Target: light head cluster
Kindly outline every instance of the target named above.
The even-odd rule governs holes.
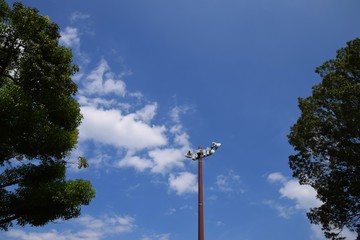
[[[185,157],[190,158],[195,161],[196,160],[197,160],[201,157],[203,158],[212,155],[221,145],[221,143],[213,142],[212,141],[212,146],[205,149],[201,149],[201,148],[198,149],[194,152],[190,150],[189,150],[185,156]]]

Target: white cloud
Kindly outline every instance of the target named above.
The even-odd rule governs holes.
[[[216,226],[226,226],[224,225],[226,224],[221,221],[217,221],[216,224]]]
[[[314,224],[310,226],[311,228],[312,234],[310,237],[311,240],[326,240],[326,239],[320,225],[314,225]],[[357,238],[357,234],[353,232],[351,232],[348,228],[344,228],[340,235],[341,237],[345,237],[346,240],[356,240]],[[339,230],[335,231],[338,232],[339,232]]]
[[[184,159],[185,161],[184,152],[186,152],[182,149],[172,148],[167,148],[163,149],[156,149],[149,152],[149,156],[153,159],[154,165],[152,169],[151,168],[151,172],[155,173],[159,173],[163,174],[168,172],[174,168],[178,167],[179,168],[183,168],[184,166]]]
[[[169,240],[170,238],[170,234],[162,234],[157,236],[158,238],[158,240]]]
[[[284,182],[283,186],[279,191],[282,197],[286,197],[287,198],[295,201],[295,205],[296,209],[302,209],[307,211],[311,208],[315,207],[319,207],[322,203],[319,199],[316,198],[317,193],[316,192],[311,186],[307,185],[300,185],[298,181],[296,180],[290,180],[285,182]]]
[[[133,155],[132,156],[133,152],[129,152],[126,156],[117,163],[117,166],[122,167],[131,167],[140,172],[142,172],[149,169],[151,173],[161,174],[163,175],[170,172],[176,168],[184,168],[185,164],[184,162],[185,158],[183,153],[186,151],[182,148],[179,149],[175,148],[165,148],[161,149],[159,148],[157,149],[151,150],[148,152],[149,158],[142,158],[138,156]]]
[[[184,154],[189,148],[189,138],[188,134],[184,132],[180,123],[176,123],[176,125],[172,126],[169,131],[164,130],[163,134],[167,136],[173,140],[167,142],[164,146],[169,145],[166,147],[157,147],[149,150],[146,158],[142,157],[136,156],[136,152],[128,153],[127,156],[120,160],[117,166],[122,167],[132,167],[141,172],[145,170],[149,169],[151,173],[160,174],[165,174],[170,172],[174,169],[184,169],[186,160]],[[154,118],[156,109],[158,104],[146,105],[143,109],[136,112],[134,116],[135,119],[142,120],[147,122]]]
[[[310,226],[312,231],[312,235],[310,237],[311,240],[326,240],[326,239],[320,225],[314,225],[314,224]],[[355,232],[351,232],[348,228],[344,228],[341,232],[340,235],[341,237],[345,237],[346,240],[355,240],[357,239],[357,235]],[[335,230],[333,231],[337,233],[341,231],[340,230]]]
[[[215,183],[219,190],[225,192],[233,191],[232,187],[231,187],[227,177],[223,175],[218,175],[216,178],[216,183]]]
[[[278,190],[282,198],[287,198],[295,201],[295,209],[304,210],[308,211],[311,208],[315,207],[319,207],[322,203],[319,199],[316,198],[317,192],[311,186],[307,185],[300,185],[298,181],[293,179],[289,180],[279,172],[275,172],[268,175],[267,179],[270,183],[274,183],[278,182],[282,184],[282,187]]]
[[[179,133],[175,135],[174,142],[176,144],[180,146],[184,146],[182,147],[187,149],[191,147],[188,146],[190,145],[189,141],[189,137],[187,133],[183,132],[179,132]]]
[[[175,191],[177,195],[182,195],[188,193],[196,193],[198,189],[197,188],[197,182],[196,175],[189,172],[183,172],[176,174],[177,175],[171,173],[168,180],[170,188],[170,189]]]
[[[85,90],[82,90],[79,99],[81,106],[81,112],[84,118],[80,127],[80,138],[81,142],[91,140],[95,142],[123,149],[127,152],[126,156],[122,156],[120,160],[114,165],[122,168],[129,167],[133,168],[139,172],[143,172],[148,169],[153,173],[165,174],[176,168],[183,168],[185,159],[184,154],[189,148],[189,135],[184,131],[178,118],[180,113],[180,107],[175,107],[172,111],[178,112],[175,120],[175,125],[171,126],[169,131],[164,125],[152,125],[151,123],[155,117],[159,106],[156,102],[144,105],[138,110],[125,114],[120,110],[124,108],[127,112],[132,108],[130,104],[122,103],[121,107],[114,98],[108,95],[117,89],[115,82],[111,80],[114,75],[106,61],[103,59],[97,68],[88,75],[84,77],[88,84],[84,86]],[[124,97],[126,93],[125,84],[120,80],[121,85],[118,89],[117,94]],[[112,83],[113,87],[106,87],[108,83]],[[170,137],[173,142],[168,142]]]
[[[151,126],[141,121],[137,120],[136,114],[121,115],[120,111],[113,109],[108,110],[93,108],[95,107],[81,107],[81,113],[83,114],[84,118],[80,127],[80,140],[91,140],[105,144],[108,144],[116,147],[120,147],[130,149],[142,149],[165,145],[167,142],[167,138],[164,133],[165,131],[165,126]]]
[[[270,206],[278,211],[279,216],[286,218],[290,218],[290,216],[294,214],[300,210],[303,211],[309,211],[310,208],[318,207],[322,205],[322,202],[316,198],[317,193],[311,186],[307,185],[300,185],[297,180],[291,179],[290,180],[278,172],[268,174],[267,180],[271,183],[281,183],[282,185],[279,191],[281,198],[289,199],[294,201],[294,205],[289,206],[275,202],[271,200],[264,201],[265,204]],[[310,225],[312,233],[310,237],[311,240],[325,240],[321,226],[317,225]],[[355,240],[356,238],[355,234],[345,227],[341,235],[350,240]]]
[[[74,53],[75,53],[74,59],[76,56],[76,64],[80,66],[85,66],[91,62],[91,60],[88,56],[80,51],[80,43],[81,41],[80,36],[81,34],[79,28],[73,27],[68,27],[70,26],[66,27],[64,31],[60,31],[60,36],[61,36],[59,40],[60,45],[71,48],[73,52]],[[83,77],[84,73],[78,73],[71,77],[76,82]]]
[[[95,151],[93,155],[87,159],[88,164],[93,168],[93,167],[97,169],[104,168],[111,166],[111,160],[112,160],[111,156],[104,152],[99,151]],[[78,168],[78,164],[75,165],[73,170],[77,171],[77,172],[81,170],[79,169]],[[86,154],[79,154],[75,156],[77,157],[79,156],[83,156]]]
[[[142,93],[137,91],[138,92],[129,92],[128,95],[132,97],[134,97],[138,99],[140,99],[144,96],[143,95]]]
[[[11,238],[12,239],[31,240],[66,240],[70,239],[70,238],[61,234],[55,230],[51,230],[50,232],[42,233],[37,233],[33,232],[27,233],[22,230],[17,229],[13,229],[6,233],[7,237]]]
[[[302,211],[309,211],[310,208],[319,207],[323,203],[318,199],[316,197],[317,193],[311,186],[307,185],[300,185],[297,180],[291,179],[290,180],[278,172],[268,174],[267,180],[271,183],[281,183],[282,185],[279,190],[281,198],[289,199],[294,201],[294,205],[285,205],[275,201],[271,200],[264,201],[265,204],[278,211],[279,216],[286,218],[290,218],[290,216],[301,210]],[[312,233],[310,237],[311,240],[325,240],[321,226],[317,225],[310,225]],[[355,234],[345,227],[341,235],[350,240],[355,240],[356,238]]]
[[[103,96],[107,94],[113,94],[124,97],[126,93],[126,85],[124,81],[120,79],[117,79],[115,75],[111,70],[106,60],[102,59],[96,69],[95,69],[89,74],[85,78],[83,84],[82,82],[83,87],[80,92],[82,95],[86,94]]]
[[[189,112],[191,112],[195,110],[195,107],[191,105],[183,105],[179,106],[176,106],[171,110],[170,115],[173,121],[177,123],[180,123],[181,121],[180,116]]]
[[[70,17],[70,21],[73,22],[80,20],[85,20],[91,17],[91,15],[89,14],[87,14],[79,12],[74,12]]]
[[[152,103],[154,104],[149,104],[144,107],[136,112],[135,115],[138,121],[139,120],[143,121],[147,123],[148,123],[153,119],[156,114],[157,107],[158,107],[157,103]]]
[[[314,225],[314,224],[310,226],[312,233],[312,235],[310,237],[311,240],[326,240],[326,237],[325,239],[324,234],[322,230],[321,231],[321,226],[319,225]]]
[[[67,47],[75,48],[79,48],[80,44],[80,39],[79,35],[78,30],[77,28],[67,27],[66,26],[65,30],[60,32],[61,37],[59,40],[60,44],[61,44]]]
[[[267,180],[271,183],[279,182],[283,182],[286,181],[286,177],[283,176],[282,173],[278,172],[274,172],[274,173],[269,174],[267,178]]]
[[[97,161],[93,157],[90,162],[99,167],[106,161],[106,166],[113,166],[123,168],[132,168],[139,172],[145,172],[164,175],[169,173],[175,169],[185,169],[185,159],[184,155],[190,147],[189,136],[184,130],[180,120],[180,115],[185,113],[191,108],[187,106],[177,106],[172,109],[170,113],[170,121],[165,119],[166,124],[154,124],[159,107],[157,102],[147,103],[141,103],[143,95],[139,91],[132,92],[128,92],[125,82],[121,79],[126,73],[116,74],[112,71],[109,65],[105,59],[101,59],[100,63],[90,72],[81,74],[78,80],[80,87],[78,99],[81,106],[81,112],[83,119],[79,129],[79,138],[80,142],[79,146],[86,146],[87,142],[95,143],[95,147],[89,151],[83,151],[92,156],[95,151],[97,156],[111,156],[113,160],[107,158]],[[183,189],[178,183],[176,188],[179,195],[187,191],[192,191],[191,187]],[[183,178],[190,175],[175,175]],[[173,174],[171,180],[176,181]],[[111,149],[111,153],[107,154],[108,149]]]
[[[130,103],[122,102],[120,102],[115,99],[107,99],[99,97],[88,97],[81,95],[79,95],[77,99],[78,99],[79,104],[84,107],[85,106],[90,106],[96,108],[100,108],[108,109],[115,108],[121,111],[128,112],[129,112],[132,107]]]
[[[132,156],[128,154],[126,156],[116,164],[120,167],[132,167],[136,169],[137,171],[142,172],[146,170],[147,169],[152,168],[154,164],[151,160],[147,159],[143,159],[137,156]]]
[[[287,218],[298,210],[303,210],[307,211],[311,208],[320,206],[322,203],[320,200],[316,198],[317,193],[311,186],[307,185],[300,185],[298,181],[293,179],[288,179],[279,172],[268,174],[267,181],[271,183],[281,183],[281,188],[280,186],[279,192],[282,198],[286,198],[294,201],[294,206],[287,206],[272,202],[268,205],[278,210],[280,216]]]
[[[135,220],[133,217],[125,215],[123,216],[116,216],[118,215],[110,216],[106,216],[100,219],[96,218],[93,217],[89,215],[87,215],[80,217],[77,221],[78,223],[84,227],[100,233],[103,235],[121,233],[125,233],[132,232],[135,227],[135,223],[134,225]]]
[[[211,190],[214,190],[222,192],[230,193],[231,192],[237,192],[244,193],[245,191],[239,175],[237,174],[232,170],[226,170],[226,173],[217,175],[214,187],[211,187]]]
[[[267,205],[272,208],[276,210],[279,216],[283,218],[288,219],[295,213],[295,209],[293,206],[289,206],[283,205],[277,202],[270,200],[266,200],[265,199],[264,204]]]
[[[169,208],[165,213],[165,215],[173,215],[176,211],[176,209],[174,208]]]
[[[158,234],[150,235],[152,236],[146,235],[142,236],[141,240],[169,240],[170,238],[170,234],[166,233],[168,234]]]
[[[66,230],[62,232],[55,230],[51,230],[47,232],[30,232],[28,233],[22,230],[16,229],[12,229],[5,234],[13,240],[17,239],[22,240],[98,240],[103,239],[107,236],[112,235],[128,233],[132,232],[136,226],[135,225],[135,218],[126,215],[122,216],[113,215],[115,216],[104,216],[100,218],[96,218],[87,214],[72,221],[75,225],[76,224],[81,226],[77,232],[73,232],[69,230]]]

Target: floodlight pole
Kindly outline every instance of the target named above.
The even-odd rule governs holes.
[[[204,219],[203,200],[203,190],[202,171],[202,162],[203,154],[202,147],[199,147],[198,150],[199,153],[198,158],[198,240],[204,240]]]
[[[198,147],[198,149],[194,154],[190,149],[185,156],[185,157],[190,158],[195,161],[196,159],[198,162],[198,240],[204,240],[204,219],[203,198],[203,191],[202,162],[203,158],[212,155],[221,145],[221,143],[213,142],[211,148],[207,147],[204,151],[202,147]]]

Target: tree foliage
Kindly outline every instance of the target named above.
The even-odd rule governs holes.
[[[72,50],[59,45],[58,41],[60,37],[58,25],[52,23],[48,17],[39,15],[37,9],[27,7],[19,3],[14,3],[13,7],[8,6],[4,0],[0,0],[0,203],[0,229],[7,230],[15,219],[19,225],[30,224],[34,226],[40,226],[57,219],[69,219],[80,214],[81,205],[88,205],[95,193],[91,186],[90,182],[82,180],[66,180],[65,176],[66,168],[66,158],[77,142],[78,134],[77,128],[81,121],[80,107],[74,97],[77,92],[77,87],[70,77],[78,71],[78,67],[72,63]],[[79,167],[87,166],[85,159],[80,158]]]
[[[340,232],[346,227],[357,234],[357,239],[360,239],[360,39],[356,39],[347,43],[346,47],[337,51],[336,58],[325,62],[322,66],[318,67],[315,71],[322,77],[322,82],[313,87],[312,95],[304,99],[299,98],[299,107],[301,111],[301,115],[297,121],[292,127],[288,137],[290,144],[294,146],[296,154],[289,157],[289,163],[294,176],[298,178],[301,184],[311,185],[317,192],[317,196],[323,203],[320,207],[312,208],[307,215],[312,223],[322,225],[326,237],[330,239],[345,239]]]

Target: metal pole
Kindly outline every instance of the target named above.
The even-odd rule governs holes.
[[[203,201],[203,191],[202,172],[202,158],[203,152],[201,147],[199,147],[198,168],[198,240],[204,240],[204,220]]]

